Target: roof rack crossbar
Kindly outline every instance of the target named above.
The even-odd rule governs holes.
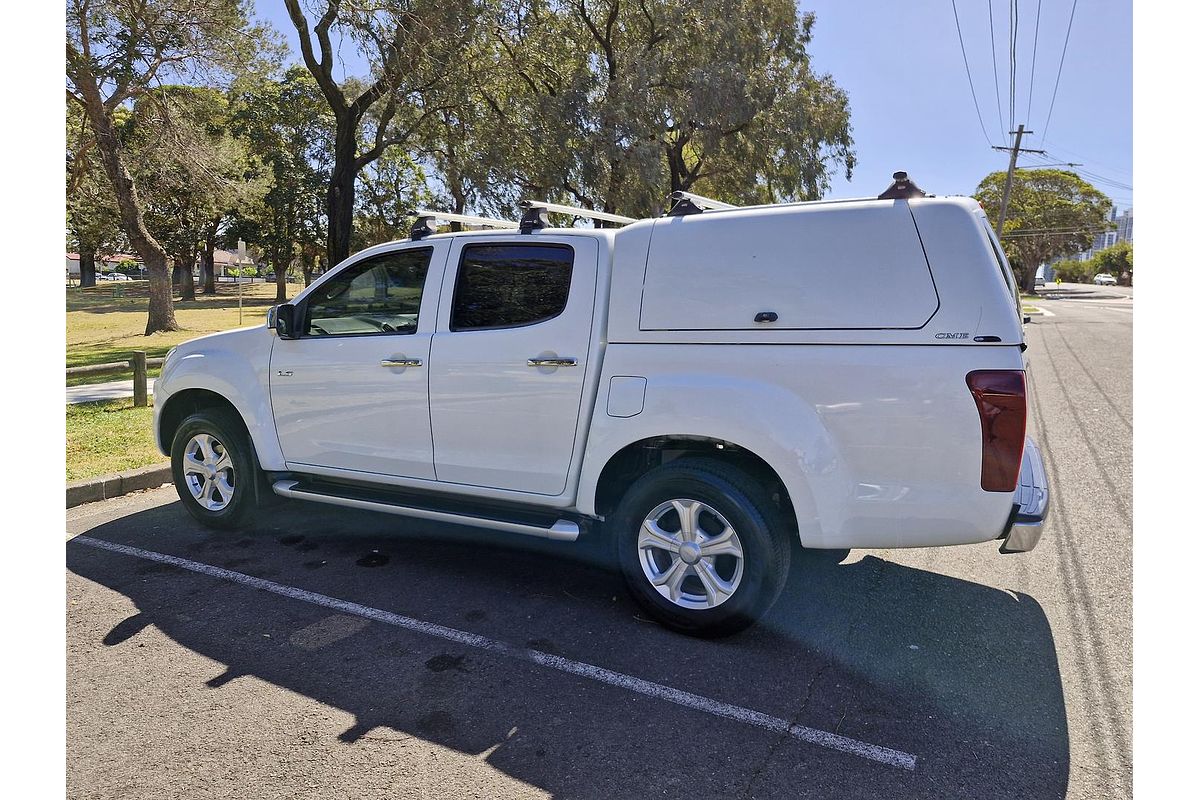
[[[738,208],[738,206],[684,191],[676,191],[670,193],[671,208],[667,216],[678,216],[697,213],[707,210],[724,210]]]
[[[638,221],[637,219],[611,213],[539,201],[531,201],[527,200],[520,203],[521,207],[526,210],[527,217],[530,211],[542,210],[547,212],[560,213],[590,219],[623,224],[630,224]]]
[[[518,229],[518,223],[508,220],[443,212],[426,209],[417,209],[411,214],[417,218],[409,237],[414,240],[420,239],[435,233],[439,223],[448,223],[457,222],[465,225],[506,229]]]

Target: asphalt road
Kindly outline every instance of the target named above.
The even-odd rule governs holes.
[[[1054,488],[1051,522],[1037,551],[1002,557],[992,544],[954,548],[803,553],[780,600],[763,623],[736,637],[710,643],[674,635],[639,617],[600,545],[541,542],[307,504],[280,505],[244,533],[219,535],[192,524],[169,487],[69,510],[67,547],[67,770],[69,797],[182,797],[828,797],[1113,798],[1131,793],[1131,307],[1076,300],[1043,300],[1047,314],[1027,325],[1034,405],[1031,432],[1042,442]],[[648,694],[627,676],[796,724],[793,733]],[[827,732],[916,757],[911,770],[807,741],[796,730]],[[86,538],[187,559],[173,564],[96,548]],[[529,660],[530,650],[593,670],[591,676]],[[257,585],[179,565],[209,565],[274,583]],[[425,622],[483,637],[451,639]]]

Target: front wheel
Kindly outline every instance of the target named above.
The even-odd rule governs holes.
[[[783,516],[764,488],[747,473],[719,461],[685,457],[659,467],[643,475],[629,488],[613,516],[612,527],[620,567],[630,592],[641,607],[664,626],[691,635],[710,637],[727,635],[746,628],[770,608],[785,583],[790,563],[790,548]]]
[[[177,492],[185,509],[205,526],[221,529],[234,528],[246,521],[256,504],[255,486],[258,470],[249,439],[242,427],[230,414],[217,410],[203,410],[184,419],[177,430],[172,445],[172,473]]]

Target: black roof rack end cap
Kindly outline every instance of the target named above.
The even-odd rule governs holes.
[[[410,240],[417,241],[437,232],[436,218],[426,216],[422,216],[417,218],[410,232]]]
[[[909,179],[906,171],[898,171],[893,174],[893,183],[877,199],[884,200],[907,199],[927,196],[925,192]]]
[[[665,216],[682,216],[703,213],[703,209],[696,205],[691,199],[686,197],[683,192],[672,192],[670,198],[673,204]]]
[[[525,202],[520,205],[524,208],[524,212],[520,221],[519,226],[521,233],[526,234],[531,233],[535,230],[543,229],[549,227],[548,215],[546,209],[539,207],[534,207]]]

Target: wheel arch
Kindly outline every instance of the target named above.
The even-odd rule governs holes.
[[[588,497],[580,496],[581,506],[586,503],[596,515],[605,516],[611,514],[629,487],[648,471],[678,458],[699,456],[737,467],[763,483],[785,519],[792,525],[789,534],[799,536],[803,544],[805,520],[812,500],[805,487],[798,494],[794,483],[790,488],[777,469],[756,452],[735,442],[708,436],[684,434],[663,434],[639,439],[622,446],[607,459],[594,484],[594,492]]]
[[[159,421],[157,431],[157,444],[161,452],[169,455],[175,435],[184,419],[199,411],[211,409],[220,409],[229,413],[240,423],[242,433],[250,437],[249,429],[244,418],[233,403],[222,395],[212,390],[200,388],[190,388],[172,394],[165,402],[159,414]]]
[[[239,329],[211,335],[187,342],[168,358],[154,387],[155,404],[154,423],[156,443],[164,454],[168,454],[178,422],[187,415],[182,410],[221,406],[233,413],[248,434],[260,466],[267,470],[285,470],[285,463],[275,428],[269,388],[269,364],[274,335],[263,327]]]

